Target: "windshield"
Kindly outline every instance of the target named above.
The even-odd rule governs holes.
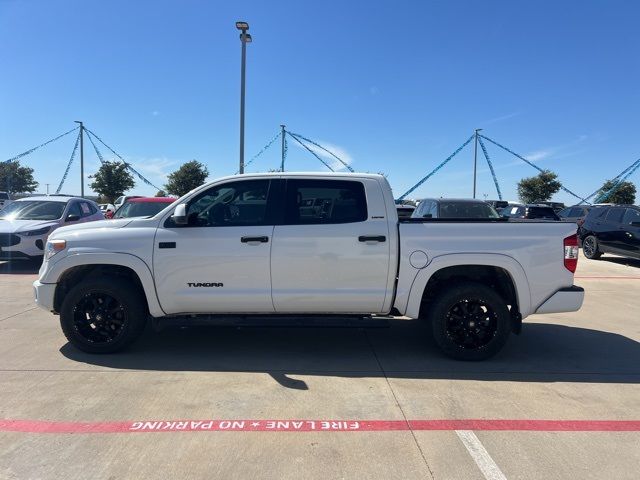
[[[495,209],[489,205],[483,202],[473,203],[475,202],[441,202],[439,208],[439,218],[499,218],[499,216]]]
[[[559,218],[555,211],[550,207],[529,207],[528,214],[527,218],[532,219],[547,219],[558,220]]]
[[[0,219],[9,220],[54,220],[62,217],[66,204],[62,202],[42,201],[20,201],[11,203],[0,212]]]
[[[169,205],[169,203],[161,202],[127,202],[118,210],[113,218],[149,217],[155,215]]]

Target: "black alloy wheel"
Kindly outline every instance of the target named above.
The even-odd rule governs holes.
[[[506,343],[512,330],[512,316],[506,301],[493,287],[474,281],[458,281],[441,287],[441,289],[427,307],[426,317],[432,323],[433,338],[444,354],[457,360],[476,361],[488,359],[500,351]],[[510,304],[511,309],[517,309],[517,304]]]
[[[460,301],[451,307],[446,316],[446,334],[453,343],[463,349],[480,349],[488,345],[497,333],[498,316],[486,302],[477,299],[465,300]]]
[[[106,293],[99,291],[88,292],[73,308],[74,324],[74,328],[83,338],[92,343],[107,343],[115,341],[122,332],[128,316],[124,306],[121,301]]]
[[[582,246],[583,252],[586,258],[591,259],[598,259],[603,254],[599,250],[597,240],[594,235],[589,235],[584,238],[582,242]]]
[[[70,343],[79,350],[90,353],[112,353],[123,349],[135,341],[143,332],[148,316],[148,312],[144,292],[140,286],[127,278],[105,275],[83,280],[71,288],[65,295],[60,308],[60,321],[63,332]]]

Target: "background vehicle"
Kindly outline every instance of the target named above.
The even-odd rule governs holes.
[[[115,211],[116,210],[114,205],[109,203],[104,203],[106,204],[100,204],[98,205],[105,218],[109,219],[112,218]]]
[[[526,219],[556,220],[560,220],[560,218],[553,209],[552,207],[540,204],[511,204],[502,210],[500,214],[504,217]]]
[[[496,219],[500,217],[494,208],[486,202],[474,199],[423,199],[413,213],[412,218],[419,218],[472,219]]]
[[[486,204],[487,203],[493,207],[499,214],[501,210],[509,205],[509,202],[504,200],[486,200]]]
[[[549,206],[557,213],[562,210],[565,209],[565,204],[561,202],[543,201],[544,202],[539,202],[540,205],[545,205]]]
[[[47,196],[43,197],[28,197],[14,201],[0,212],[0,260],[41,258],[44,253],[44,249],[48,236],[56,229],[61,226],[87,222],[104,219],[97,205],[94,201],[73,197]]]
[[[0,210],[1,210],[6,206],[13,202],[10,196],[7,192],[4,192],[0,191]]]
[[[512,223],[496,218],[439,222],[434,219],[407,219],[399,222],[391,189],[384,176],[368,174],[317,174],[271,173],[228,177],[202,186],[176,201],[175,207],[153,217],[101,222],[99,229],[85,224],[55,232],[47,243],[45,260],[34,288],[37,305],[60,315],[62,330],[73,345],[86,352],[105,353],[125,348],[139,336],[150,314],[154,322],[205,323],[235,315],[250,316],[267,324],[271,315],[310,316],[316,323],[331,316],[354,317],[389,314],[430,320],[436,343],[449,357],[480,361],[500,351],[511,333],[520,331],[522,319],[532,314],[579,310],[585,292],[572,284],[578,253],[575,225],[561,222]]]
[[[125,202],[126,200],[134,198],[139,198],[142,196],[120,196],[115,200],[114,205],[116,210],[120,208]]]
[[[604,253],[611,253],[640,259],[640,207],[631,205],[617,205],[592,208],[579,229],[579,235],[581,240],[584,255],[590,259],[598,259]]]
[[[578,206],[567,207],[561,211],[557,212],[558,216],[563,220],[572,221],[580,225],[582,224],[586,216],[592,207],[584,205],[576,205]]]
[[[415,210],[416,208],[415,206],[407,204],[397,204],[396,206],[398,217],[401,219],[406,218],[410,218]]]
[[[174,202],[177,199],[169,197],[136,197],[128,200],[117,210],[113,218],[149,217],[158,213],[168,205]]]

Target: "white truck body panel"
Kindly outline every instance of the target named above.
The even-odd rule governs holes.
[[[185,203],[202,191],[229,181],[264,179],[352,180],[364,184],[368,212],[366,221],[339,224],[236,226],[197,228],[168,228],[165,224],[176,207],[168,207],[152,218],[103,221],[85,225],[57,229],[50,238],[67,240],[67,248],[44,262],[34,289],[43,289],[37,303],[47,310],[54,311],[51,286],[58,283],[68,269],[77,266],[97,264],[123,265],[134,271],[142,284],[152,317],[197,313],[327,313],[387,314],[394,308],[402,315],[418,318],[423,293],[432,275],[442,268],[465,265],[487,265],[503,268],[513,281],[522,318],[534,313],[561,289],[573,286],[573,274],[563,266],[563,239],[575,232],[575,224],[556,222],[449,222],[399,223],[391,189],[384,176],[366,174],[276,173],[223,178],[190,192],[174,205]],[[574,310],[582,303],[582,295],[565,294],[540,311]],[[268,236],[267,243],[241,243],[240,236]],[[190,288],[187,284],[196,282],[221,283],[221,288]],[[360,236],[383,236],[386,240],[375,242],[357,241]],[[176,248],[160,249],[160,242],[176,242]]]

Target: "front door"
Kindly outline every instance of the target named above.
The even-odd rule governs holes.
[[[276,312],[283,313],[376,313],[382,311],[389,281],[390,258],[390,233],[380,186],[374,179],[349,180],[288,178],[286,182],[284,222],[274,228],[271,266],[273,299]]]
[[[169,219],[158,228],[154,244],[154,275],[158,297],[163,310],[168,314],[189,313],[269,313],[274,311],[271,295],[270,258],[274,225],[268,213],[271,185],[279,181],[266,179],[256,180],[247,179],[233,181],[213,186],[190,200],[187,206],[188,226],[177,226]]]

